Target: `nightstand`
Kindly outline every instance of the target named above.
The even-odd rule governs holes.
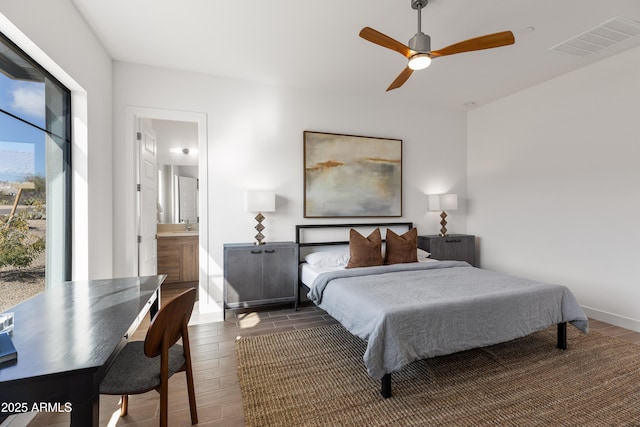
[[[431,258],[439,260],[454,260],[465,261],[475,267],[475,235],[452,234],[446,236],[432,235],[418,236],[418,246],[419,248],[431,253]]]
[[[223,309],[259,306],[269,304],[290,302],[297,306],[298,294],[298,245],[293,242],[273,242],[260,245],[246,243],[232,244],[224,244],[223,248],[224,260],[224,286],[223,293],[224,305]]]

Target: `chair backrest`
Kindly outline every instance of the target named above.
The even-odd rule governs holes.
[[[187,325],[192,313],[196,298],[196,288],[190,288],[177,296],[160,309],[151,323],[145,339],[144,350],[145,354],[149,357],[154,357],[161,354],[163,343],[169,348],[176,343],[182,336],[184,331],[186,331]]]

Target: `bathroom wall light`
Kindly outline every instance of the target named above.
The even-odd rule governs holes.
[[[170,153],[179,154],[189,155],[189,154],[193,155],[197,155],[198,154],[198,150],[196,149],[184,147],[185,148],[177,147],[173,147],[175,148],[170,148],[169,151]]]

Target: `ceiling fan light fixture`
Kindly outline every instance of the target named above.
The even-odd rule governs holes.
[[[415,70],[421,70],[427,68],[430,64],[432,59],[444,56],[462,53],[495,48],[514,44],[515,40],[512,31],[505,31],[467,39],[438,50],[431,50],[430,36],[421,32],[421,9],[428,4],[428,0],[411,0],[412,8],[418,11],[418,21],[417,32],[409,41],[408,46],[384,34],[369,27],[364,27],[358,35],[365,40],[396,52],[408,59],[408,63],[387,89],[387,91],[397,89],[405,83]]]
[[[428,53],[419,53],[414,55],[410,58],[408,63],[408,67],[413,70],[421,70],[427,68],[430,64],[432,60]]]

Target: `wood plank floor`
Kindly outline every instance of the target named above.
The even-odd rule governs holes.
[[[208,322],[206,316],[200,315],[195,311],[191,321],[190,334],[199,422],[198,426],[221,426],[232,427],[245,425],[242,404],[242,399],[236,370],[235,337],[287,331],[337,323],[332,317],[316,307],[307,305],[296,312],[289,307],[280,307],[261,310],[247,310],[227,313],[227,320],[223,322]],[[125,426],[149,427],[158,425],[159,395],[154,391],[145,394],[130,396],[128,416],[119,418],[118,396],[100,396],[100,426]],[[179,373],[170,378],[169,413],[169,426],[189,426],[190,421],[185,374]],[[640,345],[640,333],[593,320],[590,323],[590,329]],[[41,413],[27,425],[31,427],[60,427],[69,425],[69,414]],[[140,326],[133,338],[143,340],[148,326],[148,320]],[[175,296],[175,292],[163,290],[163,301]]]

